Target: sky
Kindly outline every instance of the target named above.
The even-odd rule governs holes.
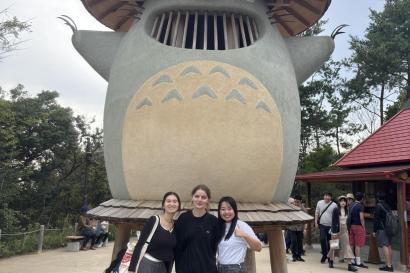
[[[102,128],[105,96],[108,83],[96,73],[75,50],[71,43],[71,30],[55,17],[64,14],[74,19],[79,29],[98,30],[109,30],[88,13],[80,0],[0,0],[0,10],[8,8],[11,15],[16,16],[23,21],[29,21],[32,25],[32,31],[21,36],[25,41],[19,49],[6,58],[0,61],[0,88],[7,90],[20,84],[24,85],[26,90],[33,95],[43,90],[54,90],[59,92],[60,96],[58,100],[61,105],[72,108],[76,114],[84,115],[88,120],[95,119],[95,126]],[[346,34],[336,37],[336,48],[332,58],[338,60],[349,56],[349,35],[362,37],[365,30],[369,23],[369,8],[381,10],[384,4],[384,0],[333,0],[323,19],[329,19],[324,35],[329,35],[338,25],[345,24],[351,25],[346,29]]]

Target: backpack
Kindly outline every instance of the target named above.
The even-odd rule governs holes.
[[[394,236],[398,234],[399,232],[400,223],[399,218],[398,216],[393,214],[391,210],[386,210],[382,204],[379,204],[379,206],[386,214],[386,216],[385,223],[382,223],[385,231],[387,235],[392,236]]]

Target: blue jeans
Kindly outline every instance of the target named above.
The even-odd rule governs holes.
[[[326,257],[330,249],[329,242],[329,241],[331,238],[331,236],[329,232],[331,228],[330,226],[326,226],[321,224],[319,225],[320,235],[320,240],[322,257]]]

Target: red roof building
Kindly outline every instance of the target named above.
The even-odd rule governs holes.
[[[409,176],[410,172],[410,100],[404,108],[372,134],[337,161],[334,165],[341,169],[335,170],[296,175],[295,181],[307,183],[307,191],[308,206],[312,207],[311,200],[311,184],[324,182],[331,183],[351,183],[353,192],[360,191],[366,193],[367,199],[367,205],[370,209],[369,217],[372,217],[371,207],[374,207],[376,203],[375,193],[378,191],[385,191],[394,201],[391,208],[396,208],[400,219],[401,228],[400,249],[400,263],[405,267],[410,268],[409,245],[409,235],[407,209],[410,198],[410,180]],[[373,243],[374,247],[370,246],[369,255],[368,261],[372,261],[376,262],[380,261],[377,250],[377,246]],[[375,253],[371,258],[370,252]],[[308,235],[307,241],[310,241],[310,236]]]
[[[388,121],[385,123],[376,131],[335,163],[336,166],[341,167],[349,167],[364,166],[386,164],[406,163],[410,162],[410,107],[402,110]]]

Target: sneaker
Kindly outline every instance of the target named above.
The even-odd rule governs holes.
[[[348,267],[348,271],[355,272],[359,271],[351,264],[349,264]]]
[[[394,272],[393,266],[389,267],[387,265],[378,269],[381,271]]]
[[[326,261],[327,257],[326,256],[322,256],[321,261],[320,259],[320,263],[324,264]]]
[[[328,261],[329,267],[330,268],[334,268],[333,261],[334,260],[330,260]]]
[[[300,257],[295,258],[298,260],[296,261],[304,262],[306,261],[302,258]]]
[[[293,257],[292,262],[294,262],[298,261],[296,257]]]
[[[367,269],[369,267],[367,266],[362,263],[360,264],[356,264],[357,267],[359,267]]]

